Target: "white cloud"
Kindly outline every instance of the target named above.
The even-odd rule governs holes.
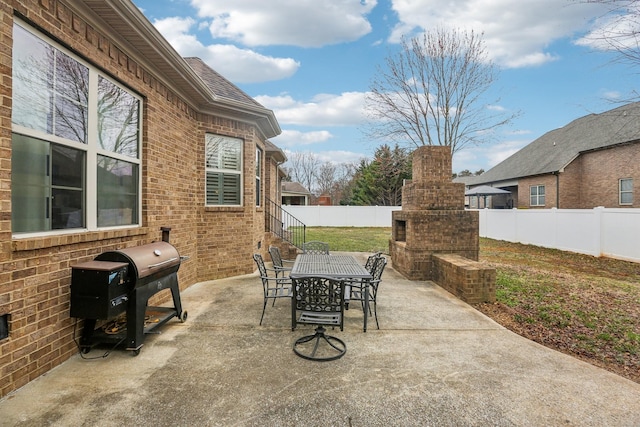
[[[431,29],[440,26],[483,32],[488,54],[497,64],[512,68],[540,65],[557,59],[557,53],[545,51],[553,41],[572,36],[580,31],[584,31],[586,23],[594,17],[598,16],[605,10],[602,5],[583,2],[570,2],[563,0],[460,0],[453,2],[446,0],[392,0],[393,8],[397,13],[400,21],[390,37],[390,41],[398,41],[403,34]]]
[[[456,173],[460,172],[464,170],[468,170],[472,172],[475,172],[480,169],[477,165],[481,163],[477,152],[471,149],[464,149],[455,153],[452,160],[452,172]]]
[[[284,148],[290,148],[325,142],[334,137],[330,132],[325,130],[317,131],[303,132],[296,130],[288,130],[284,129],[280,135],[269,140],[279,147]]]
[[[311,153],[315,156],[322,162],[329,162],[335,164],[342,164],[346,163],[353,164],[359,164],[361,159],[368,157],[365,154],[348,151],[334,151],[336,150],[319,151],[315,150]],[[295,152],[300,152],[300,150],[293,150],[285,149],[284,151],[288,158]]]
[[[496,144],[489,146],[485,153],[485,157],[489,160],[487,164],[489,168],[491,168],[509,157],[531,142],[532,141],[527,140],[525,141],[519,140],[515,141],[506,141]]]
[[[270,96],[265,95],[254,97],[258,102],[268,108],[273,110],[279,123],[286,125],[296,125],[320,127],[339,126],[353,126],[362,123],[364,119],[364,106],[365,92],[346,92],[338,95],[332,94],[319,94],[309,101],[300,101],[293,99],[290,95]]]
[[[622,93],[618,91],[612,90],[603,90],[602,92],[602,96],[604,99],[613,100],[617,100],[622,98]]]
[[[491,111],[504,112],[506,111],[506,108],[502,106],[498,105],[489,105],[488,104],[487,109]]]
[[[325,151],[323,152],[318,152],[316,153],[320,160],[324,162],[330,162],[336,164],[344,163],[348,163],[359,164],[361,159],[368,157],[363,154],[349,151]]]
[[[371,32],[371,26],[366,17],[377,4],[377,0],[268,0],[191,0],[191,5],[197,9],[199,17],[211,20],[209,30],[214,38],[223,38],[249,46],[287,45],[306,47],[317,47],[355,40]]]
[[[526,135],[531,134],[531,131],[529,130],[523,129],[519,129],[517,130],[509,131],[505,132],[505,134],[512,135]]]
[[[595,21],[593,27],[590,32],[580,39],[576,41],[576,44],[590,47],[597,50],[615,50],[638,49],[638,45],[639,41],[638,36],[640,32],[640,22],[638,18],[639,9],[628,13],[612,13],[601,18]]]
[[[453,172],[459,172],[463,170],[467,170],[475,172],[481,169],[488,170],[512,155],[531,142],[531,140],[512,140],[491,144],[475,146],[469,146],[455,153],[453,160]]]
[[[226,78],[236,83],[251,83],[278,80],[292,76],[300,68],[300,63],[290,58],[278,58],[262,55],[252,50],[242,49],[232,45],[223,45],[219,44],[203,45],[190,30],[196,25],[196,21],[191,18],[171,17],[154,21],[154,25],[158,30],[180,54],[185,57],[193,56],[198,57]]]

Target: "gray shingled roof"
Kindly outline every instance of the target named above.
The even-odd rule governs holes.
[[[267,109],[228,80],[214,70],[198,57],[188,57],[183,60],[188,64],[190,69],[201,79],[215,98],[210,103],[217,108],[225,109],[233,114],[243,116],[256,121],[256,122],[266,138],[274,137],[280,134],[281,130],[272,110]]]
[[[282,192],[291,193],[306,194],[310,194],[312,193],[308,190],[301,184],[297,182],[283,182],[282,185]]]
[[[216,96],[254,105],[262,107],[258,102],[210,67],[201,59],[196,57],[185,57],[184,59],[196,73],[207,85]]]
[[[284,152],[277,146],[267,139],[265,142],[265,148],[267,152],[271,153],[271,154],[277,161],[284,162],[288,159],[287,158]]]
[[[561,128],[548,132],[483,174],[474,178],[469,184],[474,185],[496,182],[530,176],[553,173],[560,171],[570,163],[582,152],[604,148],[623,143],[640,141],[640,102],[628,104],[599,114],[591,114],[577,119]]]

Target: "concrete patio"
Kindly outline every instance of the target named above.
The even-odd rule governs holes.
[[[376,330],[373,318],[366,333],[362,332],[362,311],[356,306],[347,311],[344,332],[331,332],[345,341],[349,350],[341,360],[323,363],[307,361],[296,356],[290,348],[295,339],[313,330],[309,325],[290,331],[290,306],[284,299],[267,308],[263,326],[258,326],[262,304],[261,283],[255,274],[196,284],[182,293],[182,305],[190,313],[186,324],[173,319],[161,329],[161,334],[148,336],[139,357],[118,349],[102,359],[103,349],[93,349],[83,360],[79,355],[0,401],[0,425],[5,426],[388,426],[640,426],[640,385],[515,335],[429,281],[408,281],[389,266],[385,272],[379,295],[378,312],[381,330]],[[364,262],[365,254],[355,254]]]

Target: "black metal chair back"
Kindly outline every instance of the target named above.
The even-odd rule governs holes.
[[[313,255],[329,255],[329,247],[328,243],[317,241],[311,241],[303,243],[303,253]]]
[[[382,253],[383,252],[377,252],[377,253],[370,255],[367,260],[364,266],[367,271],[371,272],[377,258],[381,257]]]
[[[370,289],[369,300],[370,304],[373,303],[374,311],[374,316],[376,321],[376,325],[379,330],[379,325],[377,315],[377,296],[383,272],[387,264],[387,258],[380,256],[375,262],[371,272],[373,277],[370,283],[369,288]]]
[[[293,350],[297,355],[306,359],[318,361],[326,361],[338,359],[346,353],[346,344],[341,340],[325,333],[324,325],[331,326],[339,326],[343,331],[344,307],[345,302],[344,295],[344,281],[322,276],[311,276],[302,278],[292,279],[293,287],[292,316],[292,330],[295,330],[297,323],[312,324],[317,325],[314,334],[301,337],[294,342]]]
[[[371,283],[380,283],[382,275],[387,263],[387,258],[383,256],[379,256],[375,261],[371,270],[372,278]]]
[[[292,329],[293,331],[298,323],[315,324],[320,324],[334,326],[339,326],[342,331],[343,327],[344,301],[344,281],[322,276],[312,276],[296,279],[292,279],[293,289],[292,320]],[[300,312],[300,317],[297,316],[297,312]]]
[[[368,283],[368,289],[369,311],[368,315],[371,315],[371,305],[373,305],[373,313],[375,317],[377,327],[379,330],[379,324],[377,316],[377,295],[382,275],[387,263],[387,258],[383,256],[377,256],[373,255],[369,258],[372,258],[370,270],[372,278]],[[360,301],[364,310],[365,289],[367,288],[366,284],[361,281],[356,282],[351,282],[350,287],[350,301]],[[364,313],[365,317],[368,313]]]
[[[291,270],[291,267],[285,267],[281,255],[279,248],[276,246],[269,246],[269,252],[272,262],[274,270],[276,270],[276,275],[281,275],[279,274],[285,275],[285,273]],[[288,260],[289,263],[294,262]]]
[[[292,292],[292,287],[291,280],[287,277],[277,277],[278,272],[276,270],[267,268],[261,255],[259,254],[254,254],[253,258],[256,263],[263,286],[263,309],[259,325],[262,324],[267,302],[269,299],[273,300],[272,306],[275,305],[275,300],[279,298],[291,298]],[[273,271],[274,276],[269,276],[268,271]]]

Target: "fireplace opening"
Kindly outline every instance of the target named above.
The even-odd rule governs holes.
[[[9,316],[8,314],[4,314],[0,316],[0,340],[2,340],[8,338],[9,334]]]
[[[406,221],[402,220],[396,220],[395,223],[395,241],[399,241],[406,242]]]

